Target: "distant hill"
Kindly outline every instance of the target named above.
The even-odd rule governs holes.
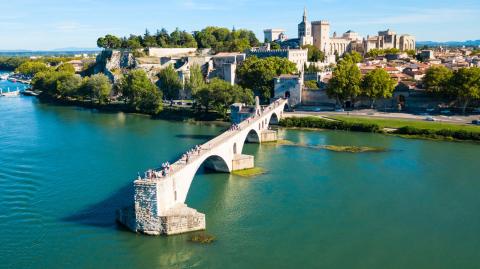
[[[427,46],[432,47],[444,46],[453,47],[460,47],[464,46],[469,47],[475,47],[480,46],[480,40],[468,40],[466,41],[448,41],[444,42],[430,41],[417,41],[416,44],[417,47]]]
[[[99,48],[87,48],[71,47],[67,47],[65,48],[61,48],[53,49],[53,51],[70,52],[74,51],[73,52],[89,51],[101,51],[101,49]]]

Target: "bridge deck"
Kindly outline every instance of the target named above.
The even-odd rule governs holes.
[[[161,181],[173,176],[181,170],[191,164],[196,160],[206,155],[210,155],[213,150],[239,133],[247,128],[253,127],[257,124],[261,123],[265,119],[267,115],[273,111],[276,107],[283,106],[288,101],[284,99],[281,99],[274,102],[268,106],[262,109],[260,115],[255,115],[249,118],[238,124],[239,130],[228,130],[201,145],[200,146],[200,150],[189,155],[189,162],[182,158],[170,165],[170,173],[166,176],[158,177],[154,176],[150,178],[142,178],[142,180],[151,181]],[[162,170],[151,170],[160,173]]]

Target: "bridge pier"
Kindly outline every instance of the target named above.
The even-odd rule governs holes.
[[[166,207],[162,211],[158,205],[158,198],[165,198],[165,185],[158,182],[141,181],[139,180],[134,183],[135,190],[134,205],[117,211],[117,221],[133,231],[149,235],[172,235],[202,230],[205,230],[206,226],[205,214],[199,212],[183,203],[176,203],[172,206]]]
[[[263,130],[261,133],[261,142],[264,143],[270,142],[274,142],[278,140],[278,132],[274,130]]]
[[[260,143],[277,141],[278,137],[277,131],[269,129],[269,125],[278,121],[282,116],[287,100],[279,99],[262,110],[258,106],[254,116],[248,118],[238,124],[236,128],[232,128],[213,139],[191,150],[183,157],[170,165],[163,166],[158,169],[146,171],[143,178],[139,177],[134,182],[134,202],[132,206],[117,211],[117,221],[133,231],[149,235],[171,235],[201,230],[205,230],[206,226],[205,214],[201,213],[194,209],[190,208],[185,204],[190,187],[196,173],[200,167],[220,172],[228,173],[233,171],[254,168],[254,156],[241,154],[245,142]]]
[[[239,155],[235,155],[232,161],[232,171],[242,170],[254,168],[254,156],[252,155],[247,155],[237,154]]]

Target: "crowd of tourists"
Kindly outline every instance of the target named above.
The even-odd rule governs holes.
[[[191,158],[196,155],[200,155],[202,148],[201,146],[197,145],[195,147],[189,150],[184,154],[182,156],[181,160],[184,161],[186,162],[184,163],[188,163]]]
[[[228,130],[228,131],[232,131],[241,130],[240,126],[238,124],[234,124],[232,125],[231,125],[229,129]]]
[[[162,163],[161,168],[160,170],[154,170],[150,169],[145,172],[145,179],[153,179],[165,177],[169,175],[173,170],[169,162],[164,162],[166,163]],[[138,175],[138,179],[141,179],[140,175]]]

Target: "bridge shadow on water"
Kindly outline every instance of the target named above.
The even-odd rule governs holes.
[[[119,209],[133,204],[134,191],[133,184],[128,184],[120,189],[116,192],[105,199],[85,207],[85,208],[77,212],[62,218],[61,221],[76,223],[82,225],[106,228],[116,228],[120,230],[127,230],[122,226],[116,223],[116,211]]]

